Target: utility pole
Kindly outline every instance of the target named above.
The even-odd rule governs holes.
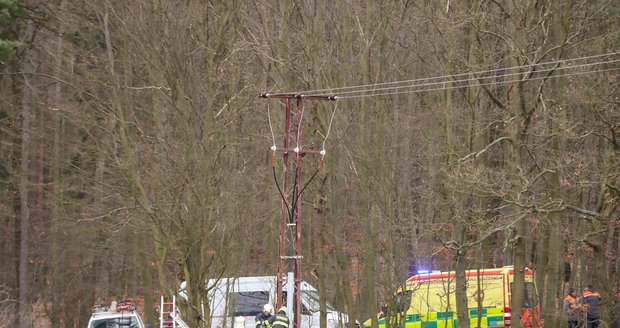
[[[292,315],[293,313],[293,328],[300,328],[301,314],[301,262],[302,258],[301,245],[302,218],[301,211],[301,176],[302,158],[307,154],[321,155],[320,166],[324,155],[324,150],[304,150],[302,145],[303,100],[321,100],[334,101],[338,98],[332,95],[328,96],[320,95],[311,96],[300,94],[276,94],[262,93],[259,98],[277,98],[286,100],[285,118],[282,147],[278,147],[274,144],[271,149],[274,153],[274,168],[275,166],[275,153],[281,153],[283,160],[282,175],[280,191],[282,195],[279,231],[278,266],[277,271],[276,310],[282,306],[283,280],[284,272],[287,262],[289,262],[289,270],[293,270],[294,282]],[[289,190],[289,169],[291,159],[294,167],[292,188]],[[286,254],[287,241],[290,251],[289,255]],[[287,240],[287,235],[292,237]],[[289,319],[292,313],[288,313]],[[289,312],[291,308],[289,303]]]

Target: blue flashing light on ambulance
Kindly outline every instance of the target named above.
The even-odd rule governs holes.
[[[417,274],[409,278],[404,285],[399,288],[385,309],[378,315],[378,328],[400,327],[405,328],[457,328],[458,324],[455,294],[456,284],[456,273],[452,271],[445,272],[433,271],[425,271]],[[511,299],[514,276],[514,268],[510,266],[500,268],[472,270],[466,270],[468,311],[471,327],[510,327],[512,310]],[[525,269],[525,286],[521,327],[540,327],[539,308],[536,299],[533,270]],[[371,327],[371,319],[364,322],[364,327]]]

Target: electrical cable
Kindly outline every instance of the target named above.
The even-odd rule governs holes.
[[[337,110],[337,104],[336,104],[331,116],[330,122],[328,126],[328,129],[325,136],[324,140],[323,140],[321,153],[322,157],[325,155],[325,147],[326,141],[330,133],[331,129],[335,114]]]
[[[296,210],[297,200],[299,199],[299,195],[296,194],[296,191],[294,187],[292,188],[291,201],[291,209],[290,213],[291,213],[289,220],[289,224],[294,222],[294,215],[296,214]],[[294,174],[293,186],[297,186],[297,174]]]
[[[310,183],[314,180],[320,169],[320,164],[308,181],[304,185],[299,192],[299,194],[296,194],[294,189],[291,195],[292,198],[289,207],[289,201],[288,203],[278,181],[275,166],[275,154],[277,150],[275,142],[275,138],[270,117],[270,110],[268,104],[268,120],[269,122],[273,145],[271,148],[273,152],[272,167],[272,172],[276,186],[287,211],[288,222],[293,223],[296,206],[301,196]],[[305,107],[301,106],[301,112],[297,130],[297,137],[296,139],[297,145],[295,149],[296,156],[299,156],[298,152],[300,151],[299,142],[301,126]],[[335,113],[334,109],[326,137],[323,141],[323,147],[329,134]],[[321,162],[325,152],[324,148],[321,152]],[[297,185],[297,175],[295,175],[294,185]]]
[[[275,136],[273,130],[272,124],[270,116],[270,109],[269,102],[267,102],[267,108],[268,120],[270,131],[272,138],[272,145],[271,149],[274,153],[276,150],[276,145]]]
[[[376,96],[383,96],[400,94],[411,93],[417,93],[433,91],[465,88],[471,86],[451,86],[449,87],[445,87],[426,89],[416,90],[418,89],[410,90],[399,91],[380,93],[368,94],[364,94],[349,96],[338,96],[339,99],[345,99],[365,97]],[[531,81],[535,80],[548,79],[563,77],[574,76],[586,74],[599,73],[611,71],[620,70],[620,66],[615,68],[589,71],[584,72],[570,73],[557,75],[529,78],[525,81]],[[499,85],[522,81],[524,80],[519,79],[513,79],[515,80],[510,80],[498,82],[480,83],[479,82],[478,86],[490,85]]]
[[[321,89],[301,91],[298,91],[294,93],[309,95],[328,91],[332,93],[340,93],[348,91],[346,90],[363,89],[367,89],[371,90],[380,86],[395,85],[422,81],[443,80],[455,77],[479,74],[494,73],[500,71],[505,71],[531,67],[541,66],[555,64],[560,64],[565,62],[578,61],[604,57],[614,56],[620,54],[620,52],[613,52],[610,53],[588,56],[573,58],[552,61],[532,64],[516,66],[504,68],[493,69],[474,72],[470,72],[455,74],[426,78],[422,78],[407,80],[387,82],[369,84],[343,87]]]
[[[289,215],[290,217],[290,211],[288,203],[278,181],[276,171],[275,169],[276,157],[275,158],[277,148],[271,120],[270,115],[270,111],[269,102],[267,102],[267,106],[268,118],[269,126],[272,137],[272,144],[271,148],[272,152],[272,168],[273,176],[276,186]]]
[[[301,111],[298,125],[297,126],[297,133],[296,146],[295,151],[297,152],[301,150],[299,146],[299,140],[301,131],[301,127],[304,115],[305,107],[302,102],[301,107]]]
[[[448,81],[440,81],[436,82],[415,84],[384,88],[378,88],[370,90],[361,90],[339,93],[338,98],[347,98],[347,95],[365,93],[363,92],[375,93],[378,91],[394,90],[437,85],[441,85],[449,83],[460,83],[476,81],[474,82],[480,82],[480,80],[495,79],[504,77],[508,77],[525,74],[522,72],[515,73],[511,73],[484,77],[477,77]],[[556,70],[567,70],[577,68],[587,67],[597,65],[609,64],[613,63],[620,62],[620,59],[619,59],[595,63],[584,64],[567,67],[557,68],[552,68],[536,71],[537,73],[552,72]],[[534,79],[530,77],[529,78],[520,79],[524,81]]]
[[[318,172],[319,171],[318,167],[314,174],[311,177],[304,185],[297,195],[293,191],[293,198],[291,201],[292,213],[295,213],[297,203],[301,197],[301,196],[306,188],[312,181]],[[300,156],[298,151],[301,151],[299,144],[300,137],[301,131],[301,127],[303,120],[305,109],[302,102],[301,111],[298,125],[297,126],[297,132],[296,145],[295,150],[296,156]],[[294,185],[297,185],[297,175],[295,175]],[[294,218],[291,217],[291,224]]]
[[[297,202],[301,197],[301,196],[307,187],[314,179],[320,170],[318,167],[310,178],[304,185],[301,189],[298,195],[294,195],[294,199],[292,201],[292,205],[290,205],[294,208],[296,206]],[[291,223],[293,219],[291,213]],[[297,176],[296,178],[295,176],[295,182],[293,183],[296,183]]]
[[[317,168],[309,180],[305,183],[300,192],[300,196],[303,193],[306,188],[314,179],[320,170],[320,168]]]
[[[292,216],[288,203],[284,194],[278,182],[277,178],[276,169],[275,171],[275,166],[276,165],[272,166],[272,170],[275,183],[283,202],[284,202],[285,206],[287,210],[288,217],[290,217]]]

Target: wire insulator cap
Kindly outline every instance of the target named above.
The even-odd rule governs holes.
[[[324,149],[319,152],[321,156],[323,156],[327,153],[326,152]]]
[[[277,149],[276,145],[275,144],[271,146],[270,149],[275,152]]]
[[[294,150],[295,153],[299,153],[300,149],[299,147],[295,147]]]

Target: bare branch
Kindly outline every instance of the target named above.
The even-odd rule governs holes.
[[[567,203],[566,208],[574,211],[578,213],[593,217],[597,217],[601,214],[600,213],[588,210],[581,208],[568,204]]]
[[[512,141],[510,137],[501,137],[497,139],[488,144],[486,147],[481,150],[480,151],[471,153],[460,159],[459,162],[463,162],[471,158],[475,159],[487,151],[494,145],[504,140]]]

